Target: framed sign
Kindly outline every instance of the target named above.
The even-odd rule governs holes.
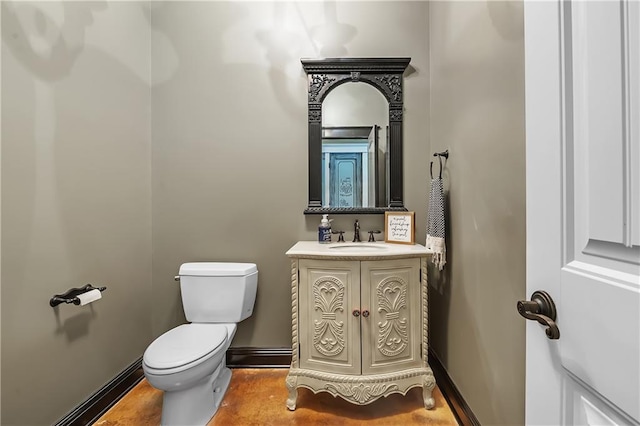
[[[415,212],[395,212],[385,211],[385,242],[391,243],[410,244],[414,244],[415,226]]]

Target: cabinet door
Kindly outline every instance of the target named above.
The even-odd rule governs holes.
[[[362,262],[361,274],[362,284],[361,294],[363,311],[369,311],[369,315],[362,318],[362,374],[377,374],[402,370],[421,366],[420,347],[422,332],[420,269],[420,259],[408,259]]]
[[[360,264],[356,261],[329,261],[300,259],[299,264],[299,319],[300,367],[332,373],[360,374],[361,349],[360,344],[360,317],[352,314],[353,310],[360,310]]]

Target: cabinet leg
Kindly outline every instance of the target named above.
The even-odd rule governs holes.
[[[423,382],[423,396],[425,409],[432,409],[435,405],[435,401],[432,395],[432,392],[435,387],[435,379],[432,374],[424,377]]]
[[[296,410],[297,392],[297,377],[288,375],[286,379],[286,384],[288,391],[288,397],[286,403],[287,408],[292,411]]]

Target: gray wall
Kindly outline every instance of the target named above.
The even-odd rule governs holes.
[[[315,239],[320,216],[303,216],[307,194],[306,78],[299,61],[301,57],[346,56],[412,56],[405,82],[405,206],[417,212],[417,241],[424,241],[428,153],[428,5],[424,2],[255,2],[49,2],[45,4],[2,2],[2,401],[2,424],[51,424],[140,356],[153,337],[184,321],[178,289],[173,279],[181,262],[204,260],[257,262],[260,271],[259,292],[253,316],[241,324],[233,346],[290,346],[290,265],[283,253],[298,240]],[[47,305],[51,295],[88,282],[108,286],[103,299],[87,307],[61,306],[56,311]],[[359,216],[363,230],[382,228],[382,216]],[[354,216],[335,217],[334,226],[351,232]],[[71,381],[61,378],[67,372],[78,372]]]
[[[431,100],[431,145],[433,151],[449,149],[451,155],[444,177],[449,203],[448,264],[443,274],[433,274],[430,302],[430,343],[466,400],[482,424],[524,424],[525,324],[515,311],[516,301],[525,297],[525,173],[523,4],[519,2],[470,2],[432,2],[430,9]]]
[[[411,56],[411,67],[405,75],[404,157],[406,206],[417,213],[417,242],[425,242],[428,166],[433,151],[449,148],[451,155],[445,173],[450,208],[447,271],[433,275],[430,302],[430,340],[433,347],[482,424],[518,424],[524,421],[524,324],[515,314],[515,301],[524,297],[524,82],[521,2],[500,2],[224,2],[49,2],[45,4],[2,2],[2,319],[2,424],[50,424],[140,356],[151,339],[184,320],[175,275],[183,261],[216,260],[257,262],[261,274],[254,316],[241,324],[233,346],[287,347],[290,343],[290,265],[283,253],[298,240],[315,239],[319,216],[303,216],[307,194],[306,78],[298,60],[302,57],[357,56]],[[47,303],[52,294],[87,282],[109,286],[104,298],[88,307],[62,306],[54,311]],[[359,216],[363,230],[383,227],[381,216]],[[354,216],[334,216],[333,227],[351,232]],[[81,371],[69,382],[61,377],[67,371]]]
[[[149,45],[150,35],[144,3],[53,2],[34,3],[2,1],[2,172],[2,320],[2,425],[50,425],[142,355],[151,338],[151,225]],[[52,310],[48,300],[55,294],[87,283],[108,286],[101,300],[87,306],[62,305]]]
[[[428,4],[424,2],[329,2],[315,3],[255,2],[205,2],[177,3],[163,2],[153,8],[153,108],[152,119],[153,145],[153,334],[160,334],[183,320],[178,289],[173,279],[182,261],[212,260],[257,262],[260,276],[254,316],[240,324],[233,346],[286,347],[291,345],[290,263],[283,253],[298,240],[316,239],[320,216],[303,216],[307,200],[307,113],[306,78],[299,59],[327,56],[410,56],[412,68],[405,81],[406,206],[417,212],[419,240],[424,240],[428,154],[426,119],[428,112]],[[363,231],[382,227],[381,216],[361,217]],[[332,225],[352,233],[354,217],[335,217]]]

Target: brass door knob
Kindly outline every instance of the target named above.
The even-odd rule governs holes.
[[[354,317],[359,317],[360,315],[360,311],[356,309],[355,311],[354,309],[352,313]]]

